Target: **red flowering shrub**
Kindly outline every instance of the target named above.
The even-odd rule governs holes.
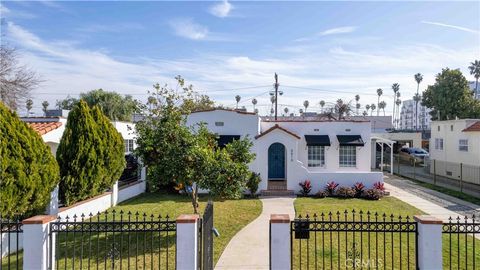
[[[326,186],[325,190],[328,194],[329,196],[333,196],[335,192],[335,190],[339,185],[339,184],[333,181],[329,182],[328,182]]]
[[[310,180],[306,180],[303,182],[302,182],[298,184],[302,187],[301,194],[301,195],[306,196],[311,192],[311,184]]]

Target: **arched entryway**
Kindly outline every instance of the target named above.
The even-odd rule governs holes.
[[[286,153],[285,146],[280,143],[273,143],[268,149],[268,180],[286,180]]]

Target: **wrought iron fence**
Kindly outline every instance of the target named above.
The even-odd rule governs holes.
[[[209,201],[206,207],[200,223],[199,224],[199,257],[200,261],[199,265],[201,270],[213,270],[213,228],[214,230],[213,223],[213,205],[212,201]]]
[[[449,222],[443,223],[443,265],[444,269],[478,269],[480,266],[480,251],[478,247],[480,244],[480,222],[473,216],[470,218],[466,217],[462,218],[459,217],[455,218],[450,217]]]
[[[23,262],[22,250],[23,236],[23,232],[22,225],[21,221],[17,219],[13,220],[9,219],[4,219],[0,214],[0,269],[10,270],[11,269],[21,269]]]
[[[359,211],[346,211],[309,216],[299,217],[291,222],[291,234],[292,269],[394,269],[416,269],[417,261],[417,225],[409,216],[405,217]]]
[[[175,269],[176,241],[176,222],[164,217],[130,212],[126,213],[113,211],[109,212],[99,213],[95,216],[93,214],[69,217],[52,222],[50,226],[50,240],[55,236],[55,252],[51,252],[51,256],[55,269]]]
[[[460,163],[449,162],[427,158],[414,161],[409,159],[408,156],[397,155],[394,155],[393,172],[398,175],[418,181],[436,185],[465,193],[475,196],[480,196],[480,166],[477,166]],[[387,170],[387,166],[385,166],[383,170]]]

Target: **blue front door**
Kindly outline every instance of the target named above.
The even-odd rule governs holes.
[[[273,179],[284,180],[285,178],[285,146],[280,143],[274,143],[269,147],[268,152],[268,177],[269,179]]]

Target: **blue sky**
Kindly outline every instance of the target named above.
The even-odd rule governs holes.
[[[306,98],[310,101],[311,110],[319,110],[319,100],[333,102],[340,97],[350,102],[356,93],[360,94],[362,106],[376,102],[376,88],[384,89],[387,112],[392,110],[392,83],[399,83],[402,99],[411,98],[417,88],[412,75],[418,72],[424,74],[423,88],[434,82],[434,77],[443,67],[460,68],[469,79],[473,80],[467,69],[469,62],[480,58],[480,2],[474,2],[199,2],[182,2],[138,1],[124,2],[38,1],[34,2],[2,1],[0,15],[5,22],[2,26],[2,41],[15,46],[20,50],[23,62],[37,71],[45,81],[32,95],[37,113],[42,100],[47,100],[53,105],[57,99],[98,88],[117,91],[144,100],[153,83],[173,83],[173,77],[180,74],[200,92],[208,94],[219,103],[229,106],[234,106],[234,95],[242,95],[242,104],[251,110],[250,98],[257,97],[262,113],[269,111],[269,91],[272,87],[274,71],[279,74],[281,89],[285,93],[279,103],[297,112]]]

